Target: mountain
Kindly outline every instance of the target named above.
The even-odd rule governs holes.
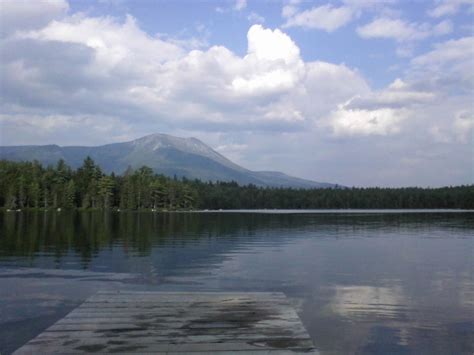
[[[78,146],[67,146],[61,147],[57,145],[29,146],[0,146],[0,159],[19,161],[29,161],[36,160],[46,165],[56,164],[59,159],[64,159],[66,163],[75,168],[81,166],[85,157],[90,156],[106,172],[122,173],[129,167],[138,168],[144,165],[151,167],[155,172],[170,176],[186,177],[192,179],[196,178],[205,181],[235,181],[241,184],[254,184],[260,186],[277,186],[305,188],[322,187],[333,187],[337,185],[296,178],[280,172],[264,171],[252,171],[239,166],[223,156],[196,138],[181,138],[163,134],[153,134],[132,141],[92,147]]]

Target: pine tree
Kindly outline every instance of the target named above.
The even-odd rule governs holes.
[[[98,183],[98,191],[99,197],[100,195],[102,199],[102,203],[101,207],[107,209],[111,207],[111,202],[113,195],[114,184],[114,180],[109,176],[102,176]]]
[[[8,192],[6,196],[6,208],[9,209],[13,210],[17,209],[17,198],[15,189],[13,186],[8,189]]]
[[[74,180],[70,180],[67,184],[65,190],[64,207],[67,208],[74,208],[76,205],[76,188]]]
[[[41,192],[39,183],[36,181],[32,181],[30,185],[28,190],[29,198],[30,203],[32,207],[37,208],[40,206],[40,198]]]
[[[155,179],[151,184],[150,186],[152,202],[152,208],[155,209],[159,208],[164,207],[165,201],[164,203],[165,194],[166,196],[165,188],[159,179]]]

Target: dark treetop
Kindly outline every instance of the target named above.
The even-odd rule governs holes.
[[[243,186],[235,182],[206,182],[184,178],[171,178],[155,174],[151,168],[144,166],[136,170],[129,168],[121,175],[107,174],[88,156],[79,168],[74,171],[62,159],[54,166],[43,167],[39,162],[15,162],[0,160],[0,206],[12,210],[27,208],[116,208],[132,210],[140,209],[175,210],[206,209],[288,209],[371,208],[410,209],[435,208],[474,209],[474,185],[438,188],[323,188],[301,189],[277,187],[264,187],[251,184]]]

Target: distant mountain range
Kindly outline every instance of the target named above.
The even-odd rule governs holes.
[[[266,171],[252,171],[237,165],[196,138],[181,138],[163,134],[153,134],[132,141],[92,147],[80,146],[66,146],[62,147],[57,145],[27,146],[0,146],[0,159],[19,161],[31,161],[36,160],[45,165],[54,164],[61,159],[74,168],[81,166],[85,157],[90,156],[106,172],[123,173],[128,167],[137,168],[145,165],[151,168],[157,173],[171,176],[186,177],[192,179],[196,178],[205,181],[235,181],[240,184],[254,184],[260,186],[274,186],[303,188],[328,187],[333,187],[337,185],[308,180],[290,176],[280,172]]]

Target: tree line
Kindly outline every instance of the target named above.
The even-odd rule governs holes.
[[[415,187],[403,188],[330,188],[303,189],[281,188],[264,188],[253,185],[241,186],[235,183],[230,182],[207,183],[195,182],[199,197],[196,205],[201,209],[322,209],[474,209],[474,185],[436,188],[419,188]]]
[[[64,208],[103,209],[116,208],[132,210],[143,209],[155,209],[168,210],[191,209],[195,207],[196,196],[195,192],[188,183],[153,173],[152,169],[144,166],[136,170],[128,169],[123,175],[105,174],[101,169],[91,158],[87,157],[80,168],[73,170],[63,160],[59,160],[56,166],[43,167],[39,162],[24,162],[0,161],[0,206],[9,209],[38,208]]]
[[[234,182],[206,182],[195,180],[173,178],[155,174],[151,168],[145,166],[135,170],[129,168],[123,175],[107,174],[88,156],[79,169],[74,170],[61,160],[54,166],[43,167],[39,162],[24,162],[0,161],[0,207],[12,210],[29,208],[48,209],[69,208],[138,210],[142,209],[163,210],[224,209],[306,209],[399,208],[439,208],[474,209],[474,185],[437,188],[326,188],[303,189],[249,185],[242,186]]]

